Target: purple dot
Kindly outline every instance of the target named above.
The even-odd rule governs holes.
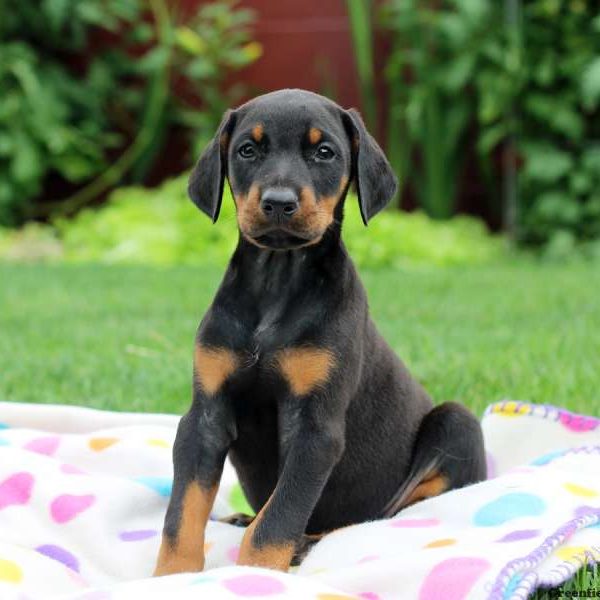
[[[157,536],[157,530],[138,530],[124,531],[119,533],[119,537],[123,542],[139,541],[151,538]]]
[[[540,531],[535,529],[533,530],[516,530],[509,533],[495,541],[500,542],[512,542],[524,540],[529,539],[535,537],[539,535]]]
[[[221,581],[225,587],[234,594],[241,596],[257,596],[261,597],[276,594],[282,594],[285,590],[285,585],[276,578],[268,576],[251,574],[253,575],[242,575]]]
[[[578,518],[592,515],[596,516],[600,516],[600,508],[596,508],[589,506],[580,506],[575,509],[575,517]],[[589,526],[596,528],[600,528],[600,519],[596,524]]]
[[[59,546],[51,544],[45,544],[47,545],[42,545],[36,548],[37,552],[61,563],[70,569],[76,572],[79,572],[79,564],[76,557],[65,549]]]

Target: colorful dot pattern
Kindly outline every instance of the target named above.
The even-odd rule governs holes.
[[[390,519],[341,529],[317,544],[294,575],[237,566],[243,529],[216,522],[209,523],[204,547],[208,566],[204,573],[183,575],[164,581],[161,596],[176,595],[176,589],[199,585],[198,597],[223,598],[305,598],[309,600],[385,600],[396,597],[411,600],[474,600],[478,598],[500,600],[531,585],[533,572],[537,583],[559,583],[575,571],[595,547],[600,547],[600,484],[587,473],[600,465],[599,420],[552,407],[537,407],[525,403],[507,402],[491,406],[487,412],[508,424],[520,419],[532,419],[532,426],[545,420],[584,443],[575,449],[556,442],[556,448],[505,475],[497,471],[498,457],[488,451],[487,464],[496,479],[416,504]],[[36,597],[32,590],[43,580],[60,582],[61,592],[79,593],[78,599],[101,600],[148,596],[154,580],[146,578],[153,567],[161,537],[162,521],[172,487],[171,464],[172,435],[142,427],[135,437],[113,429],[75,436],[0,426],[0,598],[4,589],[19,590],[21,598]],[[216,518],[236,512],[252,513],[237,480],[227,475],[213,511]],[[36,523],[36,534],[7,554],[1,533],[8,524],[18,531],[19,523]],[[137,578],[125,592],[100,584],[99,567],[113,578]],[[560,470],[569,459],[582,469]]]

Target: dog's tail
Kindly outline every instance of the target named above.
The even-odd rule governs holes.
[[[422,455],[423,459],[413,466],[403,483],[386,505],[383,510],[380,518],[389,518],[397,514],[401,509],[410,504],[411,497],[418,486],[436,475],[443,461],[441,456],[438,454],[433,457],[426,457]]]

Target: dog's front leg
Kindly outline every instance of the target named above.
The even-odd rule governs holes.
[[[173,489],[166,515],[161,546],[154,575],[161,575],[202,570],[204,566],[204,537],[206,524],[215,499],[225,459],[235,435],[235,418],[230,400],[205,376],[203,381],[203,372],[196,363],[196,386],[192,408],[180,421],[173,450],[174,474]]]
[[[306,403],[296,415],[300,417],[292,435],[282,471],[274,491],[245,533],[241,546],[238,564],[266,567],[284,571],[288,569],[296,549],[296,545],[304,533],[309,519],[333,468],[341,456],[344,445],[343,419],[323,415],[321,408],[329,399],[314,397],[302,399]]]

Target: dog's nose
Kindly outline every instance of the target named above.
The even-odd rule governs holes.
[[[289,188],[269,188],[262,193],[260,206],[264,214],[271,220],[283,220],[291,218],[299,209],[299,204],[298,197],[295,191]]]

